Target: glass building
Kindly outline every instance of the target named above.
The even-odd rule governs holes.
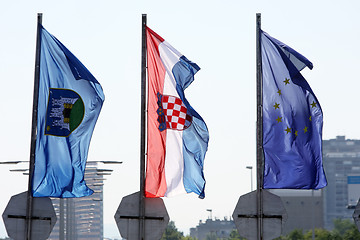
[[[360,181],[356,181],[360,178],[360,140],[355,140],[345,139],[345,136],[337,136],[336,139],[323,140],[323,163],[328,183],[328,186],[325,187],[323,191],[324,221],[324,228],[331,230],[333,227],[333,219],[348,219],[352,220],[352,215],[354,211],[353,207],[356,204],[360,194]]]
[[[87,162],[85,173],[85,179],[86,183],[94,192],[91,196],[79,198],[68,198],[64,199],[54,198],[52,200],[57,216],[57,221],[49,238],[51,240],[96,240],[103,239],[103,181],[105,180],[102,175],[109,175],[112,170],[104,169],[99,169],[96,162]]]

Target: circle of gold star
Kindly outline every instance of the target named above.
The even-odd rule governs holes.
[[[275,105],[272,106],[276,109],[279,109],[280,104],[279,104],[275,102]]]
[[[305,126],[305,127],[303,130],[305,134],[308,130],[308,127]]]
[[[316,107],[316,105],[317,103],[313,101],[311,104],[312,108]]]
[[[290,79],[286,78],[285,79],[283,82],[286,84],[284,85],[290,84],[289,80],[290,82]]]
[[[288,133],[287,134],[291,132],[291,128],[288,127],[284,130]]]

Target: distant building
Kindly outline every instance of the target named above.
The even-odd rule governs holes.
[[[73,198],[61,199],[57,198],[51,199],[57,215],[57,222],[48,240],[96,240],[103,239],[103,179],[104,181],[103,175],[110,174],[103,171],[110,171],[112,170],[97,169],[97,162],[87,162],[87,165],[85,173],[85,179],[86,183],[94,192],[91,196],[79,198]]]
[[[287,214],[287,219],[284,225],[282,230],[282,234],[285,235],[291,232],[296,229],[301,229],[305,231],[310,230],[314,228],[323,228],[323,207],[322,194],[321,190],[308,190],[274,189],[270,191],[280,197],[286,210]]]
[[[214,235],[218,238],[228,238],[232,230],[236,229],[234,222],[232,220],[228,220],[225,218],[224,220],[214,219],[216,220],[208,219],[204,222],[200,220],[199,224],[195,228],[191,228],[190,231],[190,237],[196,238],[199,240],[204,240],[209,235]]]
[[[328,186],[324,188],[324,222],[325,228],[329,230],[333,228],[333,219],[352,219],[352,216],[354,209],[351,209],[351,205],[355,205],[360,196],[360,140],[355,140],[345,139],[345,136],[337,136],[336,139],[324,140],[323,143],[323,163],[328,183]]]

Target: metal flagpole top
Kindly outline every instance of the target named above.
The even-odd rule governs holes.
[[[31,139],[30,151],[29,172],[28,190],[27,197],[27,205],[26,228],[26,239],[29,240],[31,239],[31,226],[32,208],[33,204],[32,189],[32,181],[34,169],[35,159],[35,153],[36,141],[37,133],[36,135],[37,127],[37,113],[38,103],[39,89],[40,67],[40,39],[41,41],[39,24],[42,24],[42,13],[38,13],[37,18],[37,32],[36,47],[35,64],[34,81],[33,104],[32,122]]]
[[[140,148],[140,186],[139,209],[140,216],[139,227],[139,239],[141,240],[145,239],[145,223],[144,219],[145,215],[145,171],[146,139],[146,82],[146,33],[147,15],[142,13],[142,30],[141,63],[141,136],[140,143],[141,141]]]
[[[256,82],[257,88],[256,86],[257,92],[257,130],[256,128],[257,136],[257,170],[257,210],[258,222],[257,226],[258,232],[258,240],[262,240],[263,238],[263,191],[262,193],[263,185],[263,119],[262,114],[263,110],[262,95],[263,88],[262,83],[262,73],[261,50],[261,13],[257,13],[256,16],[256,63],[257,75]]]

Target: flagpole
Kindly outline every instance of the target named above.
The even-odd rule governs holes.
[[[37,37],[36,41],[35,64],[34,82],[33,103],[32,121],[31,138],[30,154],[29,169],[29,176],[27,197],[27,201],[26,224],[25,228],[26,232],[26,239],[31,240],[31,234],[32,220],[31,222],[33,207],[32,184],[33,177],[34,171],[35,157],[36,137],[37,137],[36,133],[37,129],[37,113],[38,103],[39,89],[40,67],[40,46],[41,42],[40,29],[40,24],[42,24],[42,13],[38,13],[37,20]]]
[[[139,228],[139,240],[145,240],[145,154],[146,154],[145,150],[146,144],[145,140],[146,134],[146,125],[145,127],[146,121],[146,31],[147,15],[142,13],[142,31],[141,64],[141,129],[140,164],[140,190],[139,211],[140,215]]]
[[[257,75],[256,79],[257,83],[257,140],[257,154],[256,152],[257,160],[257,217],[258,215],[257,222],[257,226],[258,240],[263,240],[263,169],[264,171],[263,164],[263,118],[262,114],[263,110],[263,104],[262,93],[263,89],[262,78],[262,72],[261,49],[261,13],[257,13],[256,16],[256,63]]]

